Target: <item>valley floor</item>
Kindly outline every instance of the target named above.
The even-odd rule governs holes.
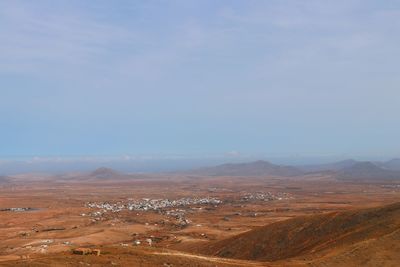
[[[0,185],[0,266],[286,266],[357,266],[361,264],[365,266],[395,266],[400,260],[393,250],[398,250],[399,233],[395,231],[378,231],[374,235],[343,247],[337,246],[332,250],[312,251],[284,258],[264,259],[243,258],[215,253],[205,253],[202,248],[237,236],[252,230],[304,216],[323,216],[330,213],[377,207],[400,201],[400,187],[377,183],[354,183],[337,181],[327,176],[308,176],[292,178],[270,177],[217,177],[174,175],[136,176],[121,180],[85,180],[84,176],[77,179],[61,179],[57,177],[47,177],[40,179],[36,176],[15,179],[12,183]],[[101,256],[89,256],[73,255],[71,251],[80,247],[99,248],[102,252]],[[141,205],[154,205],[169,204],[148,210]],[[127,209],[133,203],[140,203],[138,209]],[[292,245],[282,244],[284,250],[290,250]],[[96,203],[93,207],[87,203]]]

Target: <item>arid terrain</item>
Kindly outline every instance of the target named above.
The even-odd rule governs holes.
[[[3,177],[0,183],[0,266],[397,266],[400,262],[400,180],[373,180],[369,177],[366,181],[341,179],[336,172],[323,171],[304,173],[297,173],[295,169],[273,168],[273,174],[264,175],[261,170],[248,177],[244,171],[236,175],[224,175],[224,167],[218,167],[219,174],[215,174],[209,169],[186,173],[154,174],[123,174],[110,169],[102,168],[90,173],[71,173],[63,175],[28,174]],[[101,256],[73,254],[73,250],[79,248],[101,249]]]
[[[0,267],[255,267],[400,267],[400,14],[400,1],[324,0],[119,0],[0,0]]]

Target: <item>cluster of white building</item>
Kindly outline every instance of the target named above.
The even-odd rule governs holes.
[[[5,211],[18,212],[31,211],[35,209],[28,207],[16,207],[14,208],[6,208],[0,209],[0,211]]]
[[[243,196],[242,195],[241,201],[252,201],[256,200],[269,201],[278,200],[289,199],[293,198],[287,193],[281,193],[263,192],[258,192],[254,193],[248,193]]]
[[[154,199],[144,198],[140,200],[129,200],[125,203],[120,202],[116,203],[102,202],[98,203],[96,202],[92,202],[86,203],[86,207],[93,209],[99,209],[101,213],[112,212],[119,212],[123,210],[138,211],[162,211],[167,208],[171,208],[182,207],[192,205],[217,205],[222,203],[222,201],[216,198],[210,197],[206,197],[202,198],[181,198],[176,200],[162,199]]]

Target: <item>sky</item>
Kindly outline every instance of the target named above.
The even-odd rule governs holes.
[[[203,157],[219,155],[262,157],[396,157],[400,156],[400,67],[400,1],[345,0],[239,1],[224,0],[92,1],[68,0],[0,1],[0,158],[134,155]]]

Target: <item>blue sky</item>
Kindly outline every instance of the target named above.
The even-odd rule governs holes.
[[[400,68],[400,3],[396,1],[312,1],[205,1],[0,1],[0,157],[95,155],[225,155],[304,156],[385,157],[400,156]]]

